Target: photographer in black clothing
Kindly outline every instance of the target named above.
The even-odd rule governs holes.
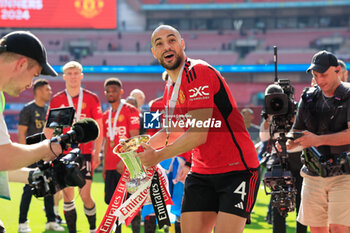
[[[348,153],[350,149],[350,86],[348,83],[342,83],[338,76],[340,69],[337,59],[332,53],[325,51],[320,51],[313,56],[311,65],[306,72],[312,72],[313,77],[317,83],[314,87],[304,90],[299,106],[296,119],[293,127],[293,131],[303,131],[303,136],[293,141],[289,140],[286,145],[290,149],[300,144],[305,149],[303,154],[305,161],[305,165],[302,169],[301,175],[303,176],[302,197],[301,205],[297,221],[310,226],[311,233],[318,233],[333,232],[342,233],[349,232],[350,220],[350,202],[349,198],[350,194],[349,158]]]

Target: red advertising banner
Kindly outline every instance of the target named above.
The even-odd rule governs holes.
[[[116,14],[117,0],[0,0],[0,27],[33,28],[83,28],[106,29],[115,29],[117,18]]]

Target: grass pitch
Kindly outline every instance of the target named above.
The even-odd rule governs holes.
[[[11,201],[0,199],[0,218],[5,225],[7,233],[16,233],[18,228],[19,206],[23,188],[23,184],[17,183],[10,183]],[[261,185],[255,206],[253,210],[254,212],[251,217],[252,223],[245,228],[244,233],[272,233],[272,225],[267,224],[264,219],[267,213],[267,207],[270,197],[271,196],[266,196],[262,186]],[[46,216],[43,210],[43,199],[38,199],[33,196],[28,215],[29,225],[33,233],[52,233],[55,231],[45,231]],[[96,173],[94,177],[94,181],[92,185],[92,195],[96,203],[97,209],[97,226],[99,225],[105,213],[107,206],[104,202],[104,184],[100,173]],[[89,226],[83,210],[83,205],[77,190],[76,188],[75,193],[75,200],[78,218],[77,223],[77,231],[83,233],[88,232]],[[295,233],[295,212],[289,214],[287,221],[287,233]],[[131,227],[127,227],[123,224],[122,233],[132,233]],[[60,204],[60,209],[61,217],[63,217],[62,202]],[[157,229],[156,233],[164,232],[164,230]],[[141,225],[141,233],[144,232]],[[66,229],[66,233],[68,231],[65,225],[63,225]],[[170,228],[170,232],[174,231]]]

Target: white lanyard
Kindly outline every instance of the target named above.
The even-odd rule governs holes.
[[[77,109],[75,115],[75,120],[78,121],[80,120],[81,116],[82,105],[83,95],[83,90],[81,87],[80,90],[78,100],[78,104]],[[74,104],[73,103],[72,98],[69,94],[67,90],[68,89],[65,89],[66,95],[68,100],[69,106],[74,108]]]
[[[110,109],[108,119],[108,128],[110,140],[112,142],[114,141],[116,128],[119,115],[123,106],[126,100],[122,99],[117,109],[117,111],[115,115],[113,125],[113,129],[111,125],[112,117],[112,107],[110,107]]]
[[[169,123],[169,118],[171,121],[172,116],[174,113],[175,108],[178,97],[179,90],[181,85],[182,76],[184,68],[185,62],[184,63],[180,71],[179,72],[175,85],[172,92],[170,100],[169,99],[169,95],[170,87],[172,82],[170,78],[170,80],[168,80],[167,87],[167,105],[165,106],[166,116],[166,122]],[[167,133],[169,133],[168,130],[168,126],[166,129]],[[170,124],[169,125],[170,127]]]

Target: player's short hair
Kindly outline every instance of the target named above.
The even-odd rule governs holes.
[[[83,69],[81,64],[79,62],[75,61],[71,61],[67,63],[63,66],[62,70],[63,68],[63,72],[64,72],[68,69],[73,68],[77,68],[82,72]]]
[[[108,85],[116,85],[120,87],[121,89],[122,87],[122,83],[120,79],[114,77],[110,77],[112,78],[107,78],[109,79],[105,80],[104,85],[105,89]]]
[[[251,114],[252,116],[254,114],[253,110],[250,108],[245,108],[241,110],[241,114],[243,114],[247,112]]]
[[[138,94],[142,96],[142,98],[145,98],[145,95],[143,91],[139,89],[134,89],[130,92],[130,96],[132,96],[137,97],[134,95],[138,95]]]
[[[34,81],[33,88],[33,89],[34,94],[36,90],[41,87],[49,84],[47,80],[45,79],[38,79]]]
[[[126,99],[126,102],[132,105],[137,108],[138,108],[137,102],[136,98],[132,96],[128,96]]]

